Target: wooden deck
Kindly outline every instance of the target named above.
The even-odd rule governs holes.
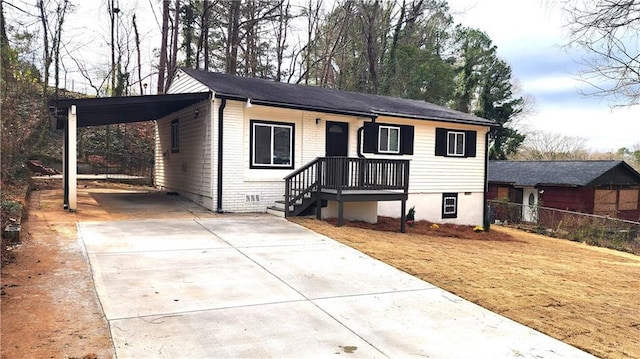
[[[335,189],[321,189],[321,199],[328,200],[332,200],[349,202],[370,201],[392,201],[405,200],[408,198],[408,194],[403,192],[388,190],[344,190],[339,193],[339,191]]]
[[[338,226],[344,225],[344,202],[382,201],[401,201],[401,231],[405,233],[406,203],[408,197],[409,175],[409,160],[401,160],[336,157],[320,157],[285,177],[285,216],[295,215],[315,203],[317,219],[321,219],[321,202],[328,200],[336,201],[338,205]],[[305,206],[297,206],[300,201]],[[293,204],[294,211],[290,210]]]

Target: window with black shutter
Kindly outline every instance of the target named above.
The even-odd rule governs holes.
[[[476,157],[476,153],[477,131],[472,131],[458,130],[442,128],[436,128],[435,155],[437,156],[454,157]]]
[[[364,123],[363,146],[362,152],[365,153],[400,155],[413,155],[414,137],[414,126],[368,122]]]

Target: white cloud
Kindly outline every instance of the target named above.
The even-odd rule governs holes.
[[[622,147],[632,147],[640,142],[638,119],[640,115],[640,108],[636,107],[619,108],[612,110],[608,108],[587,108],[565,107],[559,106],[541,107],[536,115],[530,117],[523,123],[528,129],[561,134],[570,136],[587,138],[587,146],[594,150],[603,151],[614,151]]]
[[[543,92],[552,92],[575,91],[577,94],[579,87],[580,89],[584,83],[571,76],[550,75],[535,78],[527,80],[522,86],[524,92],[534,93]]]
[[[607,102],[601,99],[582,95],[581,90],[589,93],[590,87],[579,79],[578,72],[582,67],[579,59],[587,54],[575,52],[567,53],[559,47],[566,41],[559,7],[550,7],[549,2],[529,0],[450,0],[449,3],[458,23],[483,30],[488,34],[498,48],[498,53],[512,68],[514,77],[518,80],[523,92],[534,96],[536,105],[535,113],[520,123],[523,128],[586,138],[588,147],[599,151],[616,150],[621,147],[631,147],[640,142],[639,120],[640,116],[640,106],[611,110]]]

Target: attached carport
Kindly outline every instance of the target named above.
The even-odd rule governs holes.
[[[63,168],[64,208],[71,211],[76,211],[77,204],[77,128],[84,127],[139,122],[160,119],[180,110],[211,98],[211,92],[201,92],[199,93],[169,94],[158,95],[73,99],[62,99],[51,101],[49,105],[55,118],[55,128],[64,130],[63,153]]]

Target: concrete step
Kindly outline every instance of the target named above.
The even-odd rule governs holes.
[[[266,211],[267,213],[275,216],[284,218],[285,216],[285,211],[274,207],[268,207]]]
[[[284,212],[285,208],[285,206],[284,201],[276,201],[272,207],[273,208],[275,208]],[[292,211],[295,209],[295,205],[291,204],[289,207],[289,210]]]

